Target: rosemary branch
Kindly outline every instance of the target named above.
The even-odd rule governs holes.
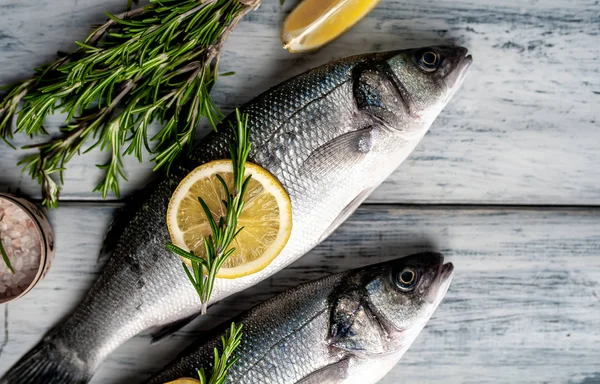
[[[216,175],[225,191],[226,198],[223,202],[226,210],[226,217],[221,217],[216,221],[204,200],[199,195],[198,199],[208,220],[213,235],[204,238],[205,258],[199,257],[171,243],[166,245],[169,250],[182,257],[190,260],[192,267],[191,272],[186,264],[182,263],[185,271],[200,297],[202,314],[206,313],[208,303],[212,293],[217,273],[229,256],[234,252],[236,248],[229,248],[233,240],[244,227],[237,229],[238,218],[244,206],[243,197],[251,176],[244,178],[245,172],[245,166],[251,147],[248,131],[248,116],[240,114],[239,110],[236,110],[237,127],[231,126],[234,131],[234,141],[230,143],[230,151],[233,169],[233,188],[231,192],[226,183],[220,175]]]
[[[214,360],[213,369],[211,373],[210,379],[206,379],[206,374],[204,368],[201,368],[198,372],[200,384],[225,384],[226,375],[231,366],[237,362],[238,357],[233,357],[234,352],[241,342],[242,334],[242,325],[238,326],[233,322],[224,336],[221,337],[223,348],[223,353],[220,355],[217,348],[214,349]]]
[[[260,0],[150,0],[150,4],[115,16],[107,13],[109,20],[97,28],[82,42],[76,42],[80,49],[59,58],[53,63],[38,69],[33,77],[13,86],[0,101],[0,138],[9,144],[15,133],[23,133],[33,137],[48,135],[43,123],[49,114],[59,111],[66,114],[65,125],[61,128],[60,135],[23,148],[36,148],[40,152],[20,160],[19,165],[41,184],[46,207],[56,207],[65,168],[74,155],[97,147],[110,153],[110,161],[99,166],[106,174],[95,189],[105,197],[112,191],[118,198],[120,179],[126,180],[122,159],[124,155],[133,155],[141,162],[144,147],[153,155],[154,169],[168,169],[174,160],[191,145],[195,129],[203,116],[214,128],[222,116],[208,95],[218,75],[219,56],[224,42],[243,16],[260,4]],[[148,127],[155,120],[163,127],[154,135],[148,134]],[[59,182],[54,179],[54,174],[59,174]]]

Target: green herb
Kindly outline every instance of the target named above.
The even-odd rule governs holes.
[[[230,145],[230,150],[233,169],[233,191],[230,191],[222,177],[217,174],[216,176],[224,188],[226,197],[223,203],[226,209],[226,217],[220,217],[217,222],[202,197],[198,197],[199,202],[202,207],[211,228],[212,235],[204,238],[205,258],[201,258],[171,243],[167,244],[167,248],[178,255],[190,260],[192,267],[191,272],[186,264],[182,263],[186,273],[199,295],[202,306],[202,314],[206,313],[207,305],[211,296],[217,272],[230,255],[234,252],[236,248],[229,248],[233,240],[243,228],[236,230],[239,216],[244,206],[243,196],[251,176],[244,179],[245,165],[251,146],[248,133],[248,115],[242,115],[236,109],[237,127],[232,126],[235,140]]]
[[[1,237],[0,239],[0,252],[4,261],[12,273],[14,274],[15,272],[13,268],[6,252],[2,243]]]
[[[33,77],[12,86],[0,102],[0,138],[8,143],[18,131],[33,137],[48,136],[43,123],[49,114],[59,111],[66,114],[65,125],[59,135],[40,143],[29,145],[23,148],[37,148],[40,152],[25,158],[18,164],[43,186],[44,206],[56,207],[64,170],[68,162],[86,146],[84,153],[97,147],[110,153],[110,160],[99,167],[105,171],[105,176],[95,188],[104,197],[111,191],[119,197],[119,181],[125,178],[122,159],[126,155],[134,155],[141,163],[143,149],[147,148],[153,155],[154,170],[167,169],[183,150],[190,147],[196,127],[204,116],[214,128],[222,116],[210,98],[209,93],[217,77],[220,51],[227,37],[245,14],[259,5],[261,0],[150,0],[150,4],[115,16],[107,13],[110,20],[100,26],[82,42],[77,42],[79,49],[71,53],[64,54],[53,63],[38,69]],[[155,135],[148,134],[148,126],[156,120],[163,126]],[[16,116],[16,128],[13,133],[13,121]],[[55,173],[59,175],[60,184],[54,178]]]
[[[234,352],[241,342],[242,335],[241,331],[243,326],[236,327],[235,323],[232,323],[230,328],[222,338],[223,352],[220,356],[217,348],[214,349],[214,366],[210,379],[207,380],[205,372],[203,368],[198,371],[199,379],[201,384],[223,384],[225,381],[227,372],[238,359],[238,357],[232,357]]]

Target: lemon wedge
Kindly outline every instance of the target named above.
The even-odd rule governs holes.
[[[288,15],[283,24],[281,34],[281,40],[284,48],[291,52],[302,52],[316,49],[328,43],[344,33],[358,22],[378,4],[379,0],[304,0]]]
[[[178,379],[164,384],[200,384],[200,381],[196,379],[190,378],[182,378]]]
[[[246,176],[252,175],[243,199],[245,204],[238,219],[238,229],[243,227],[230,246],[235,248],[235,252],[229,256],[219,271],[216,277],[232,279],[258,272],[264,268],[281,252],[288,240],[292,230],[292,216],[291,203],[288,195],[278,180],[267,171],[256,164],[246,163]],[[198,167],[183,179],[171,197],[167,213],[167,224],[171,239],[174,244],[201,257],[205,257],[203,239],[212,233],[206,216],[197,198],[202,198],[210,209],[216,222],[227,213],[223,201],[226,197],[225,192],[216,175],[219,174],[225,181],[230,191],[233,191],[233,168],[230,160],[217,160]],[[184,259],[188,264],[190,260]]]

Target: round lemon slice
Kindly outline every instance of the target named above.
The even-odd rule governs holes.
[[[281,32],[281,40],[284,48],[291,52],[300,52],[314,50],[328,43],[344,33],[358,22],[378,4],[379,0],[303,0],[284,20]]]
[[[178,379],[164,384],[200,384],[200,381],[196,379],[190,378],[180,378]]]
[[[260,166],[246,162],[246,176],[252,175],[243,199],[245,204],[238,219],[238,229],[243,227],[230,246],[236,249],[228,258],[218,272],[217,277],[230,279],[248,275],[262,270],[281,252],[288,240],[292,230],[292,216],[291,203],[288,195],[277,179]],[[171,198],[167,213],[167,223],[172,242],[179,247],[192,252],[199,257],[205,257],[204,237],[212,234],[207,218],[197,198],[203,199],[211,211],[216,222],[227,214],[223,202],[226,198],[225,191],[216,176],[218,174],[223,178],[231,193],[233,189],[233,168],[230,160],[218,160],[199,166],[182,180]],[[188,264],[190,260],[184,259]]]

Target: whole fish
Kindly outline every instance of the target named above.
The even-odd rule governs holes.
[[[472,60],[465,48],[454,46],[436,46],[425,48],[360,55],[338,60],[299,75],[265,92],[240,109],[248,115],[252,147],[249,159],[274,175],[288,192],[292,203],[293,229],[286,246],[271,264],[257,273],[236,279],[217,279],[213,292],[212,303],[251,286],[281,270],[314,247],[340,225],[409,155],[461,83]],[[135,197],[133,206],[116,221],[106,240],[106,252],[111,255],[102,274],[82,302],[72,314],[45,335],[42,341],[20,360],[0,379],[0,383],[86,383],[106,356],[135,334],[157,327],[156,339],[169,334],[196,316],[200,308],[198,296],[182,270],[180,258],[165,250],[165,244],[170,240],[165,219],[169,199],[181,180],[198,165],[213,160],[229,157],[228,143],[233,138],[229,123],[234,117],[230,116],[218,131],[210,134],[194,148],[188,156],[173,167],[169,176],[155,181]]]
[[[235,352],[238,360],[228,372],[226,384],[374,384],[388,373],[414,341],[445,295],[452,277],[453,267],[451,263],[444,264],[442,255],[434,253],[423,253],[334,275],[304,284],[281,294],[255,307],[233,321],[242,325],[242,342]],[[220,337],[230,322],[206,338],[202,338],[187,348],[146,384],[162,384],[184,377],[198,377],[197,370],[201,368],[211,372],[214,348],[223,349]]]

